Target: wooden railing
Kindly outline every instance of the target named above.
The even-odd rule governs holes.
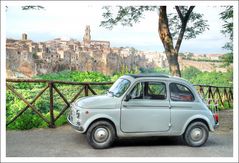
[[[71,103],[73,102],[83,93],[84,96],[88,96],[90,92],[92,95],[97,95],[96,91],[93,90],[92,86],[96,86],[111,85],[114,83],[112,82],[76,82],[60,81],[54,80],[54,81],[34,79],[7,79],[6,82],[6,86],[8,90],[9,90],[27,105],[26,106],[18,112],[16,116],[7,122],[7,126],[13,122],[20,116],[29,108],[34,112],[47,123],[50,128],[54,128],[55,127],[55,123],[65,112],[70,106]],[[226,102],[230,108],[233,101],[233,94],[232,87],[219,87],[207,85],[195,85],[196,88],[203,98],[214,101],[219,101],[219,103],[224,107],[225,107]],[[22,96],[22,94],[17,91],[12,84],[9,83],[44,83],[47,85],[30,101],[26,99],[26,98]],[[48,88],[49,90],[49,106],[50,120],[43,116],[43,114],[38,110],[34,104],[38,98],[42,96],[42,95]],[[57,87],[57,84],[64,85],[75,85],[82,86],[81,89],[77,90],[77,93],[71,99],[67,99]],[[55,117],[54,114],[54,97],[53,95],[54,89],[60,97],[61,97],[65,104],[66,105],[62,108],[60,113]]]
[[[55,123],[64,113],[70,106],[70,104],[76,100],[83,92],[84,96],[88,96],[90,91],[93,95],[94,95],[98,94],[93,90],[91,86],[96,85],[110,85],[113,83],[111,82],[78,82],[58,81],[54,80],[54,81],[45,80],[27,79],[7,79],[6,81],[6,85],[7,89],[8,89],[26,104],[27,106],[19,111],[17,115],[7,123],[7,126],[13,122],[20,116],[29,108],[34,112],[46,122],[50,128],[54,128],[55,127]],[[31,100],[33,101],[29,101],[25,98],[18,92],[14,88],[10,83],[44,83],[47,85]],[[50,93],[49,100],[50,105],[49,110],[50,116],[50,120],[43,116],[41,112],[40,113],[34,104],[36,101],[48,88],[49,90],[49,95]],[[79,85],[83,87],[76,93],[72,99],[68,100],[57,87],[56,84],[73,85]],[[63,100],[66,104],[61,111],[57,116],[58,117],[54,117],[54,103],[53,90],[55,90]]]
[[[200,95],[206,100],[210,102],[212,102],[223,107],[227,106],[225,105],[227,104],[230,109],[232,107],[233,99],[233,88],[231,87],[222,87],[218,86],[204,85],[194,85]]]

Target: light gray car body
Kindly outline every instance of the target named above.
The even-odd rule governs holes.
[[[127,90],[119,97],[113,96],[109,93],[107,94],[81,98],[72,104],[69,116],[68,117],[68,121],[74,129],[81,133],[86,133],[87,129],[95,122],[101,120],[105,120],[111,122],[114,126],[117,138],[130,137],[162,136],[178,136],[183,134],[190,123],[194,121],[200,121],[206,124],[209,131],[214,131],[216,123],[213,117],[213,113],[208,108],[201,98],[192,84],[181,78],[169,76],[167,77],[163,76],[149,77],[151,76],[134,77],[130,75],[124,75],[119,79],[126,79],[130,81],[130,84]],[[166,91],[167,96],[165,100],[136,99],[132,99],[127,101],[125,100],[127,95],[134,87],[137,83],[143,81],[162,82],[166,84]],[[194,96],[194,100],[189,102],[176,101],[170,100],[169,83],[180,83],[190,89]]]

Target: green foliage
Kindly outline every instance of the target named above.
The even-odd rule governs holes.
[[[156,32],[162,32],[160,26],[165,20],[165,25],[163,29],[167,29],[168,33],[170,40],[167,39],[167,43],[162,37],[160,37],[163,44],[165,48],[166,54],[172,53],[172,51],[176,51],[178,54],[183,38],[188,39],[194,38],[198,35],[202,33],[209,28],[208,27],[207,20],[204,20],[202,14],[192,12],[195,6],[189,6],[191,7],[183,6],[175,6],[177,14],[167,14],[167,6],[117,6],[114,8],[111,6],[104,6],[103,8],[104,10],[102,15],[104,19],[99,26],[105,26],[103,27],[111,29],[120,23],[124,26],[133,26],[133,24],[140,22],[140,19],[144,18],[144,14],[149,11],[154,11],[153,12],[157,11],[159,16],[158,31]],[[176,74],[180,76],[180,69],[178,68],[174,71],[170,68],[172,74]],[[178,55],[170,55],[177,63],[178,65]],[[178,40],[175,46],[176,47],[167,45],[169,44],[173,45],[173,41],[174,39]],[[172,62],[169,62],[169,66],[172,67]],[[162,34],[159,35],[162,36]]]
[[[101,25],[99,26],[102,26],[106,28],[111,29],[120,23],[124,26],[133,26],[133,24],[140,22],[140,19],[143,19],[146,12],[149,12],[154,11],[152,12],[158,11],[160,6],[117,6],[114,8],[111,6],[104,6],[103,9],[104,11],[102,15],[104,19],[105,20],[101,21]],[[203,14],[192,12],[191,13],[188,22],[188,24],[185,30],[185,34],[184,38],[187,39],[194,38],[198,35],[209,29],[209,25],[207,24],[207,20],[203,20]],[[175,39],[177,36],[182,28],[182,25],[180,17],[178,13],[172,13],[168,15],[169,22],[169,26],[171,34]],[[178,6],[184,18],[188,10],[189,10],[187,6]],[[117,11],[117,14],[113,14],[115,13],[112,11]]]
[[[203,18],[203,14],[197,13],[196,13],[192,11],[189,18],[187,26],[185,30],[184,38],[187,39],[196,38],[196,36],[204,32],[204,31],[209,29],[209,25],[207,23],[208,21],[204,19]],[[178,13],[173,13],[169,14],[169,25],[171,33],[171,35],[175,38],[176,38],[180,31],[182,27],[182,24],[179,16]],[[179,8],[182,13],[182,15],[186,15],[187,11],[188,11],[188,7],[184,6],[179,6]]]
[[[157,67],[159,68],[141,68],[139,69],[141,73],[146,73],[144,74],[151,73],[159,73],[170,74],[169,71],[169,69],[167,68],[161,68]]]
[[[196,68],[191,66],[186,68],[182,71],[182,77],[194,84],[201,84],[217,86],[233,86],[233,73],[230,69],[228,72],[214,72],[216,71],[210,72],[203,72]]]
[[[49,74],[36,76],[35,78],[40,79],[57,80],[61,80],[83,82],[102,82],[115,81],[121,76],[125,74],[152,73],[160,73],[169,74],[169,69],[157,68],[152,69],[142,68],[135,68],[134,70],[130,70],[126,67],[122,67],[121,71],[116,73],[112,76],[107,76],[97,72],[89,72],[65,71],[57,73],[51,73]],[[226,73],[216,72],[203,72],[193,67],[189,67],[182,71],[183,78],[184,78],[190,81],[194,84],[206,84],[218,86],[232,86],[232,79],[233,75],[231,70]],[[40,117],[29,108],[19,117],[11,124],[6,129],[18,129],[23,130],[27,129],[43,127],[47,127],[47,123],[43,121]],[[26,104],[17,97],[13,95],[11,91],[7,90],[6,95],[6,118],[8,122],[18,114],[22,109],[26,107]],[[21,95],[29,101],[32,101],[33,99],[46,85],[44,84],[30,83],[32,84],[21,83],[11,84]],[[38,100],[34,104],[40,113],[50,121],[49,106],[49,90],[46,90]],[[72,99],[75,94],[83,87],[79,86],[74,86],[70,85],[56,84],[56,86],[60,91],[68,100]],[[60,96],[54,90],[54,118],[58,115],[66,104],[64,102]],[[108,86],[91,86],[91,88],[99,94],[105,93],[107,89],[109,89],[110,85]],[[66,123],[66,113],[56,121],[56,126],[62,125]],[[81,97],[84,95],[82,93]]]
[[[196,77],[196,76],[201,74],[202,72],[198,69],[194,67],[191,66],[186,68],[182,71],[182,77],[190,81],[191,80]]]
[[[46,9],[42,6],[38,5],[24,5],[26,6],[22,6],[22,10],[39,10]]]
[[[66,113],[62,115],[55,123],[56,126],[60,126],[66,124],[67,122],[67,117]],[[54,114],[53,112],[54,116],[55,117],[61,112],[57,111],[54,110]],[[50,114],[49,112],[46,114],[45,115],[48,120],[50,120]],[[44,127],[46,126],[42,126],[40,127]]]
[[[110,81],[110,77],[103,74],[99,72],[86,72],[74,71],[70,71],[66,70],[68,71],[63,71],[59,73],[51,73],[44,75],[40,75],[33,77],[37,79],[54,80],[70,81],[79,82],[97,82]]]
[[[8,126],[8,129],[15,129],[26,130],[36,127],[44,126],[40,124],[44,123],[43,122],[43,121],[40,117],[32,115],[29,111],[26,111],[26,112],[22,114],[19,118]]]
[[[144,14],[144,12],[149,11],[154,11],[159,7],[155,6],[117,6],[115,7],[117,11],[117,14],[114,15],[112,11],[113,11],[113,7],[111,6],[104,6],[103,9],[104,9],[104,13],[101,15],[103,16],[105,20],[103,21],[101,21],[101,25],[99,26],[103,26],[106,28],[111,29],[116,25],[119,23],[124,26],[133,26],[134,23],[140,22],[140,19],[143,18]]]
[[[188,57],[184,57],[183,59],[185,60],[189,60],[201,62],[225,62],[222,58],[219,60],[203,59],[198,58],[200,59],[196,59]]]
[[[233,58],[233,6],[227,6],[224,11],[220,13],[220,19],[223,20],[224,23],[222,27],[221,33],[222,33],[227,37],[229,37],[229,42],[228,42],[222,47],[225,49],[229,50],[230,52],[228,56],[227,55],[224,61],[228,63],[228,64],[232,62]]]
[[[65,71],[57,73],[52,73],[44,75],[35,76],[34,79],[57,80],[71,81],[80,82],[106,82],[111,81],[111,77],[98,72],[90,72],[68,71]],[[43,121],[40,117],[29,108],[25,112],[6,128],[11,129],[22,129],[20,130],[42,127],[47,127],[47,123]],[[17,83],[11,84],[14,89],[30,102],[47,84],[40,83],[42,84],[36,83],[26,83]],[[7,90],[6,98],[7,96],[6,103],[6,112],[7,122],[13,119],[20,111],[26,107],[26,104],[17,97],[11,92]],[[34,104],[37,109],[42,113],[42,115],[48,119],[50,119],[49,108],[50,108],[49,99],[49,90],[46,90],[41,96],[38,100],[36,100]],[[74,86],[70,85],[56,84],[55,86],[59,89],[62,94],[69,100],[73,98],[79,91],[83,86]],[[54,115],[55,117],[61,112],[62,108],[66,105],[61,97],[54,90]],[[110,85],[108,86],[90,86],[97,94],[101,94],[105,93],[107,89],[109,89]],[[56,125],[58,126],[66,123],[66,114],[64,114],[56,121]],[[81,96],[83,96],[83,92]]]
[[[39,59],[38,54],[37,56],[36,52],[32,53],[32,55],[33,59]]]
[[[225,63],[224,66],[227,66],[231,64],[232,62],[233,64],[233,53],[226,53],[228,54],[224,54],[221,58],[224,63]]]
[[[224,21],[223,27],[224,28],[220,31],[227,36],[228,35],[231,41],[232,39],[233,41],[233,6],[227,6],[224,11],[220,13],[220,19]]]
[[[111,78],[111,81],[115,81],[120,77],[126,74],[139,74],[140,72],[140,71],[136,66],[135,69],[129,70],[127,66],[122,66],[121,69],[121,71],[117,72],[115,72]]]
[[[202,73],[201,73],[190,79],[190,81],[194,84],[202,84],[218,86],[232,86],[233,82],[232,84],[233,78],[233,73],[231,72],[221,73],[223,72],[204,72]]]

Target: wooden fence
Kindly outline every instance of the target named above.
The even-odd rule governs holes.
[[[54,80],[54,81],[45,80],[27,79],[7,79],[6,82],[6,86],[8,90],[9,90],[27,105],[25,107],[19,111],[15,117],[8,122],[7,121],[7,126],[13,122],[20,116],[29,108],[34,112],[46,122],[50,128],[54,128],[55,127],[55,123],[64,113],[70,106],[71,103],[73,102],[83,93],[84,96],[88,96],[90,92],[94,95],[97,95],[96,91],[93,90],[91,86],[96,85],[96,86],[111,85],[114,83],[110,82],[76,82],[58,81]],[[198,91],[201,95],[203,97],[208,100],[217,101],[224,107],[227,102],[230,108],[233,101],[233,96],[232,87],[219,87],[207,85],[195,85]],[[44,83],[47,85],[30,101],[29,101],[18,92],[17,91],[12,84],[9,83]],[[38,110],[34,104],[38,98],[42,96],[42,95],[48,88],[49,90],[49,106],[50,120],[43,116],[43,114]],[[71,99],[67,99],[57,87],[57,84],[64,85],[75,85],[82,86],[82,88],[78,90],[76,94]],[[54,114],[54,98],[53,93],[54,89],[63,100],[66,105],[62,108],[60,113],[55,117]]]
[[[13,122],[20,116],[29,108],[34,112],[40,116],[48,125],[51,129],[55,127],[55,123],[64,113],[70,106],[71,103],[73,102],[83,93],[84,96],[88,96],[90,91],[93,95],[94,95],[98,94],[90,87],[93,85],[110,85],[113,83],[111,82],[76,82],[58,81],[54,80],[54,81],[45,80],[27,79],[7,79],[6,87],[14,94],[26,104],[27,106],[20,111],[18,113],[15,117],[8,122],[7,121],[7,126]],[[26,100],[20,93],[18,93],[10,83],[24,83],[22,82],[29,83],[44,83],[47,85],[30,101]],[[35,102],[48,88],[49,90],[49,95],[50,93],[49,101],[50,105],[49,109],[50,117],[50,121],[40,113],[34,104]],[[56,84],[73,85],[79,85],[83,87],[77,92],[72,99],[67,99],[57,87]],[[54,115],[54,103],[53,90],[55,90],[63,100],[66,104],[61,111],[55,118]]]
[[[194,85],[196,88],[199,94],[206,100],[215,104],[220,105],[224,108],[227,104],[230,109],[232,107],[233,99],[233,88],[231,87],[223,87],[207,85]]]

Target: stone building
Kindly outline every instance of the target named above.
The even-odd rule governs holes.
[[[90,26],[87,25],[85,31],[82,42],[72,39],[68,40],[64,40],[60,38],[44,42],[40,42],[36,43],[31,41],[27,39],[27,34],[22,34],[22,40],[7,39],[6,50],[7,48],[7,65],[9,70],[12,71],[21,72],[23,70],[26,76],[30,76],[38,74],[43,74],[52,72],[56,72],[68,69],[68,70],[89,71],[98,71],[109,75],[114,73],[123,69],[133,70],[133,69],[142,67],[146,68],[163,66],[167,66],[166,57],[165,55],[157,52],[147,52],[139,51],[133,48],[120,48],[110,47],[110,42],[101,40],[91,40],[91,31]],[[25,63],[24,64],[23,68],[21,63]]]
[[[27,39],[27,35],[28,34],[24,33],[22,35],[22,41],[26,41]]]

